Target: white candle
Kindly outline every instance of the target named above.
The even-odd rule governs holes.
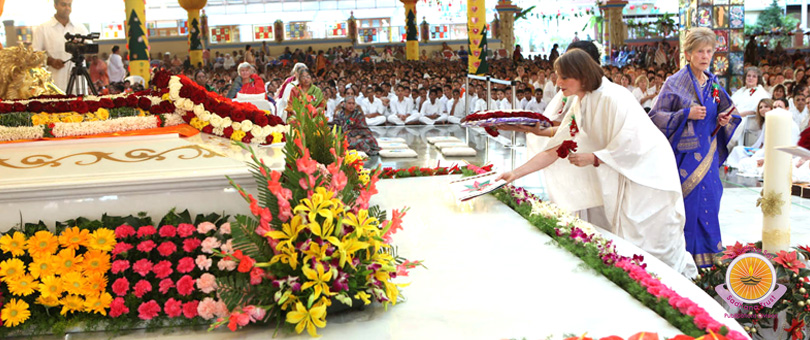
[[[765,147],[763,198],[762,204],[763,212],[763,228],[762,232],[763,250],[773,253],[788,249],[790,245],[790,224],[791,174],[791,155],[780,151],[775,148],[791,145],[791,136],[792,114],[784,109],[776,109],[767,113],[766,119],[764,149]]]

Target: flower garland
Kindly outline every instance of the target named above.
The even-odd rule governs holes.
[[[493,166],[492,164],[487,165],[480,168],[471,164],[460,167],[457,165],[450,167],[444,167],[438,166],[434,168],[424,167],[420,168],[415,166],[405,169],[397,169],[389,167],[384,168],[380,174],[380,179],[406,178],[428,176],[451,175],[455,175],[459,174],[468,175],[479,174],[488,172],[492,170]]]
[[[492,119],[495,118],[512,118],[519,117],[533,119],[550,123],[550,120],[542,114],[531,111],[521,110],[498,110],[494,111],[485,111],[471,114],[462,119],[462,122],[472,122]]]
[[[804,339],[803,331],[806,325],[810,323],[810,271],[802,260],[810,259],[810,245],[796,247],[789,251],[781,251],[776,254],[768,254],[777,273],[777,281],[785,285],[788,290],[774,306],[769,308],[758,305],[743,310],[744,317],[737,319],[751,335],[756,334],[763,328],[772,327],[776,329],[779,324],[779,320],[765,317],[767,315],[776,315],[785,310],[789,326],[785,329],[790,335],[792,339]],[[723,252],[715,254],[715,263],[709,268],[702,268],[695,282],[700,287],[708,294],[713,297],[717,297],[716,286],[724,284],[727,270],[730,264],[737,256],[747,253],[763,253],[761,242],[744,244],[737,243],[727,247]]]
[[[183,75],[170,77],[166,83],[168,90],[168,98],[178,109],[182,111],[181,115],[186,122],[203,132],[246,143],[263,144],[279,143],[285,140],[284,134],[290,130],[279,117],[259,110],[253,104],[233,102],[214,93],[209,92]],[[156,80],[156,85],[160,89],[160,85]]]
[[[687,335],[700,336],[708,332],[712,332],[724,335],[728,339],[746,339],[745,336],[735,331],[729,331],[727,327],[714,320],[708,313],[689,299],[680,296],[646,271],[643,256],[635,255],[631,258],[619,255],[611,241],[604,238],[588,223],[577,218],[552,204],[542,201],[535,197],[526,195],[525,190],[508,185],[502,189],[494,192],[494,196],[511,207],[533,224],[551,237],[559,244],[579,257],[587,264],[627,291],[638,300],[649,307]]]

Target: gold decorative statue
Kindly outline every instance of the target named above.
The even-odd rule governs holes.
[[[53,82],[49,71],[44,68],[47,57],[46,52],[36,52],[32,49],[21,44],[20,46],[0,49],[0,99],[6,100],[15,99],[26,99],[43,95],[50,95],[65,94]]]

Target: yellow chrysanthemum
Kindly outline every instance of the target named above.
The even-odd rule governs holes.
[[[0,237],[0,249],[5,253],[11,253],[13,257],[25,255],[26,244],[26,240],[24,234],[20,232],[14,232],[13,235],[9,234],[6,234]]]
[[[245,136],[246,134],[247,133],[241,130],[236,130],[234,131],[233,131],[231,136],[230,138],[235,141],[241,141]],[[206,124],[202,126],[205,127],[203,126],[208,125],[208,122],[203,122]]]
[[[59,246],[58,239],[51,232],[42,230],[35,233],[35,235],[28,239],[27,246],[28,251],[31,256],[36,257],[47,255],[51,255],[55,253]]]
[[[10,299],[3,307],[2,311],[0,311],[0,317],[4,322],[4,327],[13,327],[23,323],[30,317],[29,305],[25,301],[16,299]]]
[[[86,288],[85,284],[86,282],[83,276],[78,272],[70,272],[61,276],[62,280],[63,287],[65,291],[71,294],[80,295],[85,294]]]
[[[85,310],[87,312],[98,313],[106,316],[107,312],[106,310],[110,305],[113,299],[111,295],[106,292],[102,294],[97,296],[88,297],[84,304]]]
[[[16,258],[13,258],[0,262],[0,277],[3,281],[7,281],[8,279],[12,279],[25,274],[25,267],[24,263],[20,260]]]
[[[107,286],[108,281],[104,273],[93,273],[86,276],[85,291],[86,295],[97,295],[105,291]]]
[[[38,284],[31,275],[21,275],[7,281],[7,285],[10,293],[17,296],[27,296],[35,292],[36,287],[37,288]]]
[[[63,306],[60,314],[65,315],[69,312],[80,312],[84,310],[84,305],[85,301],[80,296],[74,295],[70,295],[65,297],[60,300],[60,304]]]
[[[101,228],[96,230],[90,235],[88,247],[90,249],[105,251],[111,251],[115,247],[116,243],[115,235],[113,231],[109,229],[105,228]]]
[[[274,132],[270,134],[273,136],[272,142],[273,144],[282,142],[283,138],[283,134],[278,132]]]
[[[62,275],[72,272],[81,272],[82,268],[81,264],[83,260],[83,256],[79,255],[75,255],[75,251],[72,249],[62,249],[58,255],[53,257],[53,260],[55,264],[54,268],[57,274]]]
[[[42,298],[53,298],[58,299],[63,291],[62,281],[61,278],[53,275],[42,277],[41,282],[38,286],[38,290]]]
[[[86,247],[89,234],[89,231],[85,229],[79,229],[78,227],[66,228],[58,238],[60,245],[65,248],[74,250],[78,250],[79,247],[82,246]]]
[[[60,304],[59,298],[54,296],[44,297],[40,295],[36,300],[35,302],[38,304],[48,307],[52,307],[59,306]]]
[[[28,269],[31,275],[35,278],[39,278],[47,276],[56,274],[56,267],[53,255],[46,255],[42,256],[33,258],[33,262],[28,265]]]
[[[84,270],[86,275],[97,274],[103,274],[110,270],[111,266],[110,261],[110,257],[108,253],[97,250],[90,250],[84,254],[84,258],[82,266]]]

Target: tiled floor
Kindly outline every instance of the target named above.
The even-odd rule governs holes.
[[[405,168],[413,166],[426,167],[467,162],[479,165],[489,163],[493,163],[498,170],[511,169],[513,158],[517,167],[526,160],[525,140],[521,133],[517,137],[517,148],[511,148],[504,145],[511,139],[511,133],[507,132],[496,140],[484,133],[455,126],[437,126],[431,127],[419,126],[417,127],[372,127],[375,136],[398,137],[406,139],[407,144],[419,154],[414,158],[393,158],[373,159],[371,165],[380,164],[384,167]],[[725,189],[721,203],[720,220],[724,244],[728,245],[737,242],[753,242],[761,240],[762,212],[755,206],[762,183],[758,178],[738,176],[733,170],[728,173],[723,173],[722,177]],[[810,245],[810,199],[804,199],[793,196],[790,214],[792,235],[791,245]],[[466,142],[479,152],[475,157],[460,157],[446,158],[441,155],[438,150],[427,142],[427,136],[454,136]],[[542,197],[546,197],[541,176],[527,176],[515,183],[534,192]]]

